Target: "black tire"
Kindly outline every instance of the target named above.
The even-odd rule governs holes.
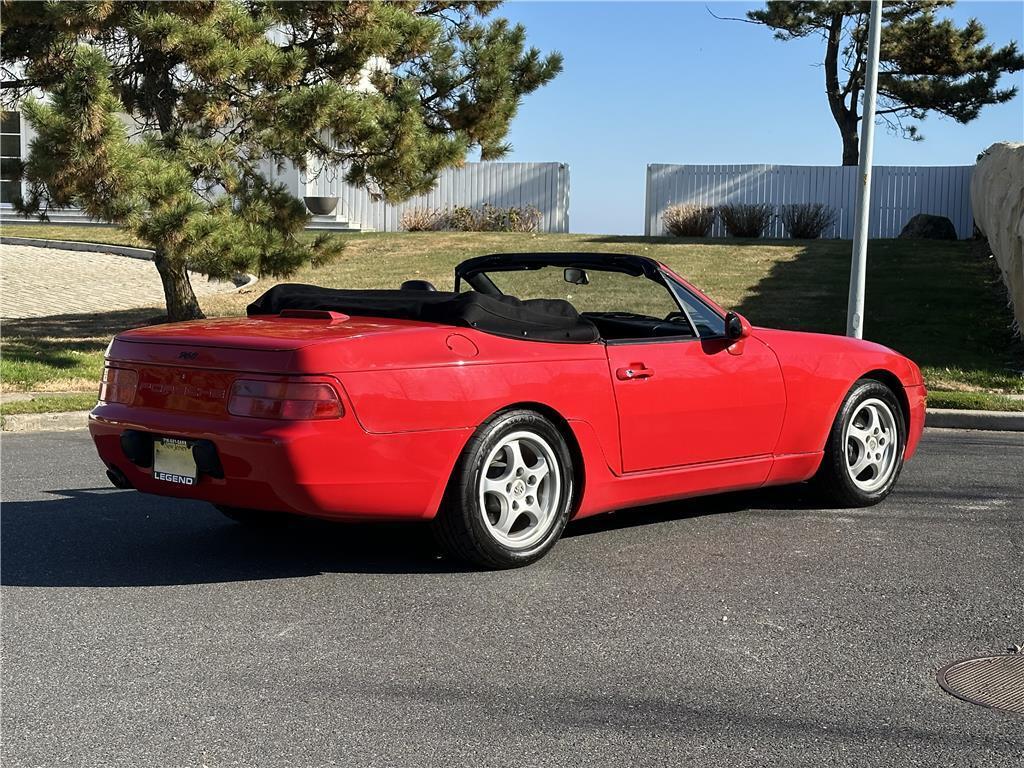
[[[884,383],[871,379],[858,379],[851,388],[837,414],[827,439],[822,463],[813,481],[826,503],[834,507],[851,508],[873,506],[888,496],[902,471],[907,430],[904,414],[895,393]],[[875,482],[885,474],[885,479],[875,488],[864,489],[851,475],[856,465],[857,445],[852,445],[846,434],[852,417],[858,416],[858,409],[870,401],[879,401],[887,406],[892,418],[897,444],[893,451],[891,468],[875,477]],[[861,477],[863,483],[871,483],[869,467]],[[877,446],[880,451],[886,446]]]
[[[294,521],[294,517],[286,513],[233,507],[221,505],[214,505],[224,516],[237,523],[254,528],[269,528],[285,526]]]
[[[543,557],[554,545],[562,533],[571,514],[575,490],[573,462],[566,442],[559,430],[548,420],[536,412],[524,409],[499,413],[480,426],[460,454],[439,511],[432,524],[435,535],[442,548],[454,558],[489,569],[505,569],[525,566]],[[552,510],[545,518],[548,522],[537,525],[538,540],[520,548],[507,545],[498,539],[488,522],[488,510],[482,507],[480,500],[483,496],[480,484],[488,471],[483,464],[497,447],[513,433],[527,433],[547,444],[551,451],[559,473],[556,494],[552,485],[550,503]]]

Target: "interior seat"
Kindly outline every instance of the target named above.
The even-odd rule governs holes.
[[[403,282],[400,287],[401,290],[416,291],[429,291],[436,292],[437,290],[435,286],[430,282],[426,280],[411,279]]]

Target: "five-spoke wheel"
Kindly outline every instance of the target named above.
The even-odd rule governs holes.
[[[456,557],[487,567],[504,568],[527,564],[544,555],[558,539],[568,519],[573,499],[573,464],[564,437],[548,419],[533,411],[515,410],[498,414],[480,427],[463,451],[434,525],[441,544]]]
[[[888,386],[876,380],[861,379],[854,384],[843,403],[832,427],[816,481],[832,503],[846,507],[868,506],[880,502],[890,492],[902,468],[906,434],[905,417],[895,394]]]
[[[899,444],[895,417],[888,404],[877,398],[870,398],[860,402],[854,410],[846,426],[846,459],[849,476],[856,486],[866,492],[872,492],[883,486],[889,478],[897,464]]]
[[[530,431],[518,431],[505,436],[488,454],[479,481],[479,507],[486,525],[495,539],[511,549],[521,549],[530,547],[544,536],[556,518],[560,500],[561,472],[553,449],[542,437]]]

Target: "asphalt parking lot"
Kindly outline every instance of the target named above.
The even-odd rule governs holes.
[[[436,556],[421,527],[301,525],[273,533],[248,532],[202,504],[165,500],[109,488],[85,432],[3,437],[2,576],[3,766],[541,766],[967,765],[1018,766],[1024,746],[1024,717],[975,707],[944,694],[935,683],[936,669],[955,659],[1024,643],[1024,434],[930,431],[891,499],[877,508],[857,511],[819,511],[799,488],[736,495],[622,512],[574,524],[550,556],[529,569],[500,573],[466,572]]]

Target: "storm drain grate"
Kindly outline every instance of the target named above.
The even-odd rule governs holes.
[[[956,661],[940,670],[937,675],[938,684],[949,694],[968,702],[1008,712],[1024,714],[1024,654],[1003,654]]]

